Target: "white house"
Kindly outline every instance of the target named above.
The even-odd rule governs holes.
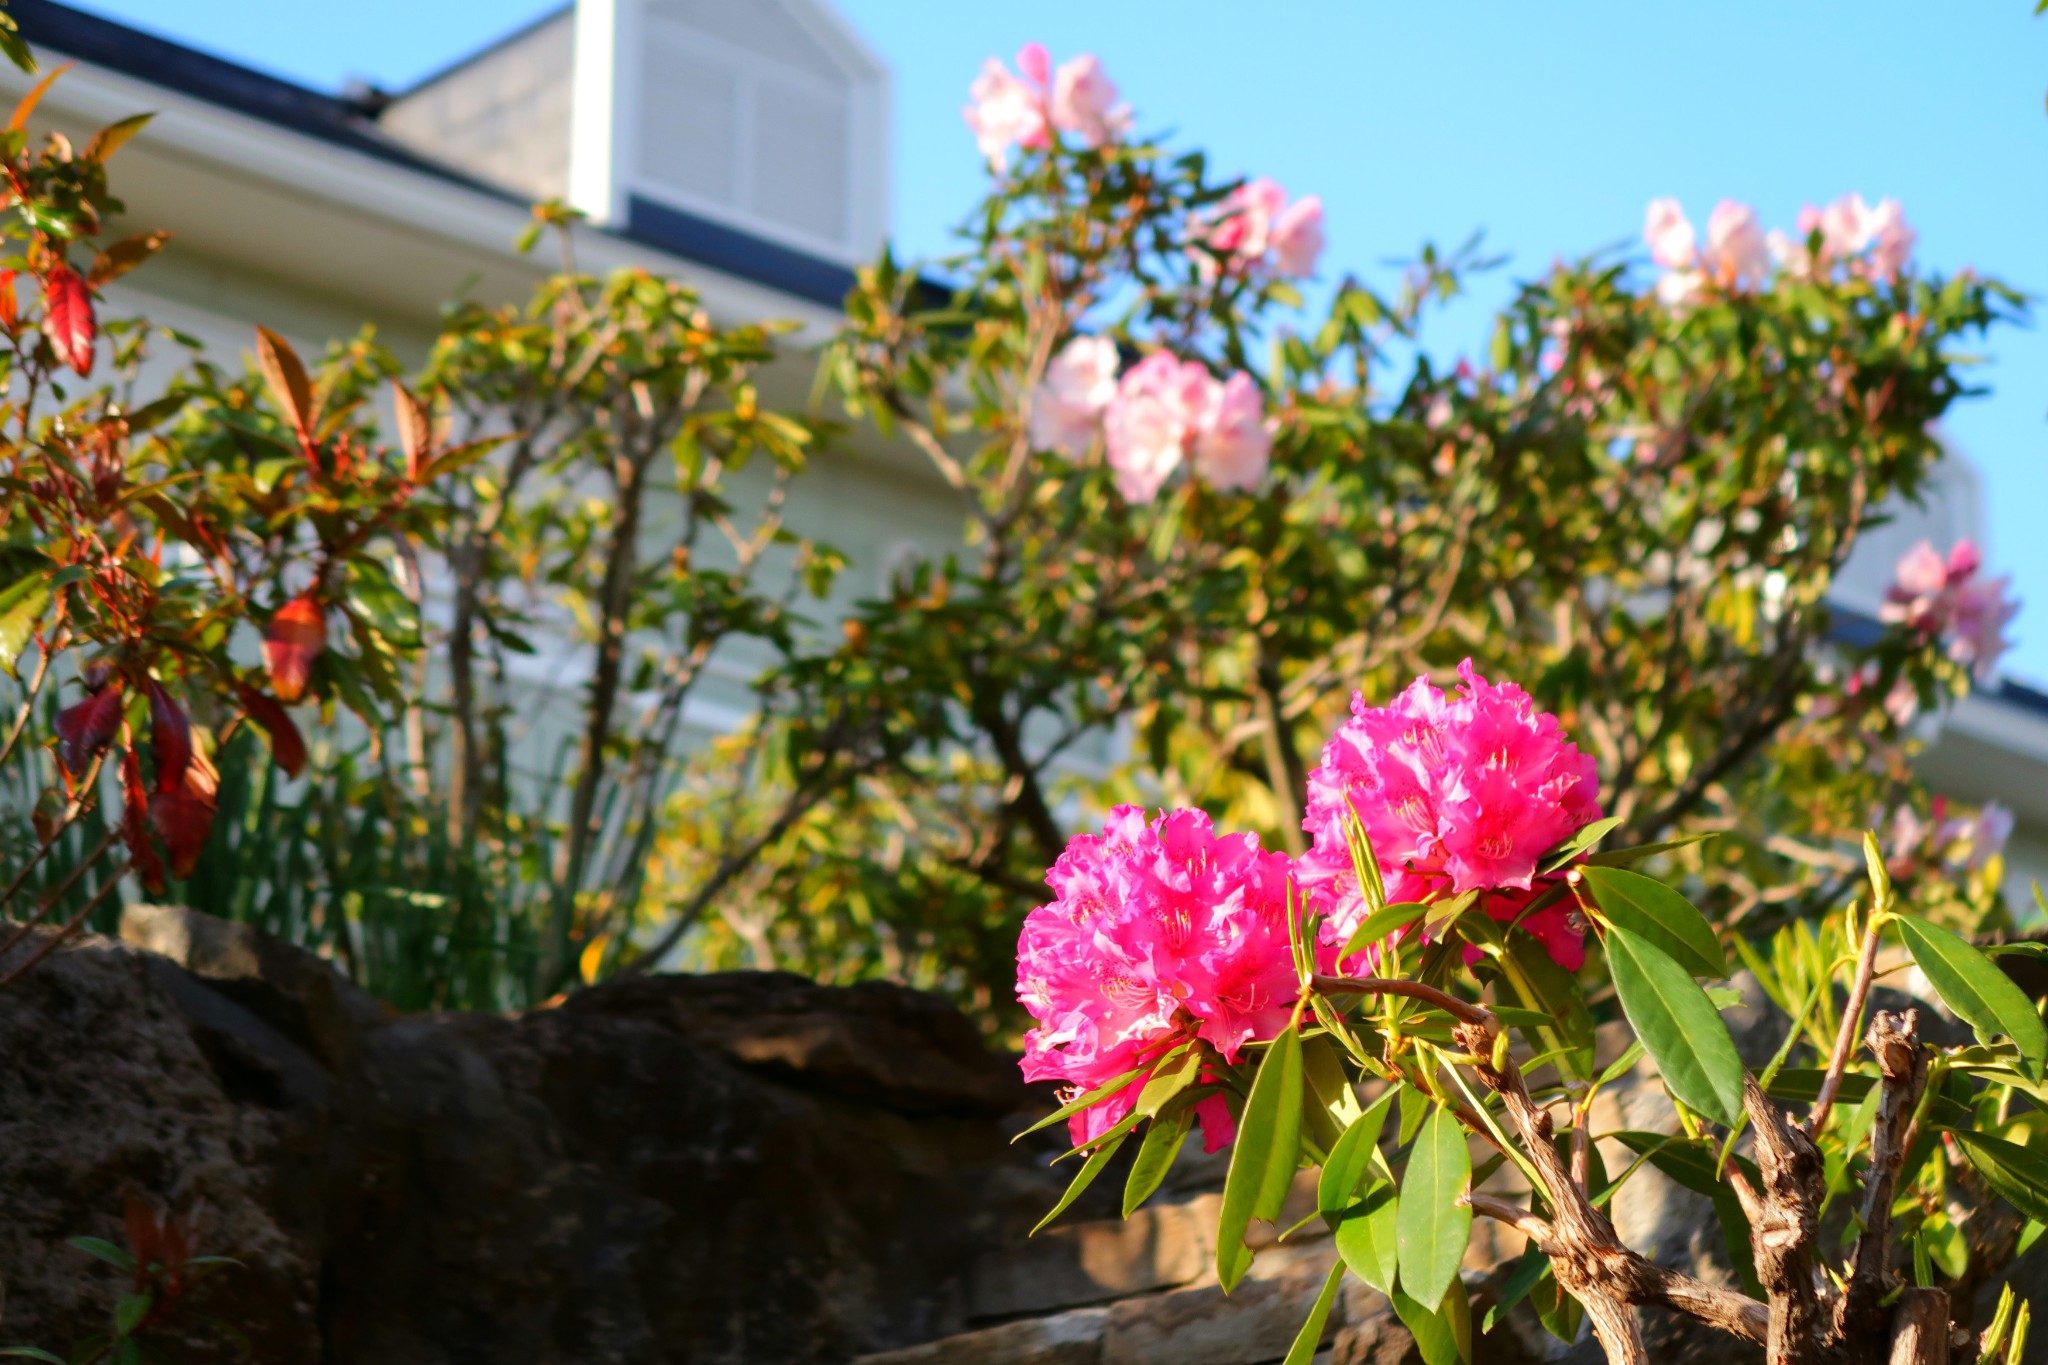
[[[800,343],[829,336],[854,265],[871,256],[889,231],[890,77],[887,68],[825,0],[579,0],[401,93],[322,94],[47,0],[12,0],[10,11],[36,49],[77,63],[44,100],[43,115],[85,131],[142,109],[158,116],[116,163],[116,185],[135,223],[174,232],[172,247],[113,291],[114,304],[177,326],[228,356],[245,349],[258,321],[313,349],[370,321],[402,353],[419,353],[437,328],[437,304],[460,293],[491,302],[525,297],[545,266],[513,250],[534,199],[562,198],[590,214],[576,247],[586,268],[643,265],[690,281],[721,322],[797,319]],[[1936,787],[1966,802],[1999,799],[2020,817],[2007,857],[2019,884],[2048,876],[2048,694],[2007,680],[1981,690],[1951,711],[1926,752],[1923,770]],[[957,503],[913,456],[870,437],[815,469],[791,511],[794,526],[829,538],[878,575],[910,546],[954,542],[961,521]],[[1840,605],[1873,617],[1899,550],[1925,534],[1940,545],[1983,530],[1983,492],[1973,467],[1953,456],[1931,505],[1872,535],[1846,573]],[[810,374],[796,363],[768,382],[769,398],[801,403]],[[0,95],[18,96],[29,78],[0,69]],[[856,597],[879,586],[869,580],[845,586]]]

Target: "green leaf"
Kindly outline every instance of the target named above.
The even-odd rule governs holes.
[[[1142,1088],[1135,1106],[1136,1112],[1148,1116],[1157,1115],[1165,1104],[1198,1080],[1204,1061],[1204,1053],[1199,1049],[1185,1046],[1168,1053]],[[1179,1063],[1172,1066],[1178,1054]]]
[[[1377,1144],[1394,1097],[1394,1091],[1389,1090],[1348,1126],[1329,1152],[1323,1164],[1318,1183],[1318,1209],[1334,1227],[1339,1215],[1351,1204],[1355,1193],[1371,1167]]]
[[[1150,1063],[1146,1063],[1132,1069],[1075,1098],[1021,1132],[1012,1139],[1012,1143],[1070,1117],[1124,1089],[1142,1073]]]
[[[1184,1107],[1170,1118],[1155,1118],[1148,1127],[1127,1180],[1122,1209],[1123,1217],[1128,1218],[1156,1191],[1173,1164],[1193,1124],[1194,1116],[1192,1107]]]
[[[1502,1285],[1494,1305],[1489,1308],[1482,1321],[1481,1334],[1489,1334],[1496,1324],[1542,1280],[1549,1269],[1549,1258],[1536,1246],[1530,1245],[1517,1262],[1507,1281]]]
[[[49,1352],[33,1347],[0,1348],[0,1357],[25,1358],[49,1363],[49,1365],[68,1365],[64,1359]]]
[[[1661,1073],[1667,1091],[1680,1102],[1726,1126],[1734,1127],[1741,1119],[1744,1070],[1722,1018],[1690,974],[1655,945],[1616,925],[1605,936],[1610,972],[1624,1013]]]
[[[2048,1159],[2030,1149],[1999,1138],[1962,1128],[1946,1128],[1962,1147],[1972,1164],[1992,1187],[2027,1218],[2048,1221]]]
[[[1252,1219],[1277,1220],[1298,1162],[1304,1077],[1298,1026],[1290,1025],[1269,1047],[1260,1064],[1241,1117],[1224,1189],[1217,1233],[1217,1266],[1219,1282],[1227,1293],[1236,1286],[1251,1265],[1252,1255],[1243,1238]]]
[[[1553,1025],[1540,1039],[1546,1052],[1557,1052],[1560,1068],[1576,1078],[1591,1076],[1595,1060],[1594,1026],[1575,978],[1553,961],[1546,950],[1527,934],[1510,935],[1506,953],[1499,959],[1501,971],[1519,1006],[1550,1016]]]
[[[1340,951],[1337,961],[1340,968],[1345,959],[1384,938],[1393,931],[1416,922],[1426,914],[1429,907],[1417,902],[1400,902],[1384,906],[1367,916],[1349,938]]]
[[[1719,831],[1689,835],[1669,840],[1619,849],[1602,851],[1589,854],[1585,861],[1594,865],[1616,867],[1627,867],[1660,853],[1677,849],[1718,837]]]
[[[49,576],[40,572],[30,574],[0,591],[0,666],[12,674],[22,650],[26,647],[51,600]]]
[[[128,1337],[148,1314],[153,1304],[153,1295],[146,1291],[124,1295],[117,1303],[115,1314],[115,1333],[117,1337]]]
[[[1332,1267],[1307,1319],[1299,1331],[1281,1365],[1310,1365],[1318,1350],[1336,1297],[1341,1285],[1345,1267],[1341,1261]]]
[[[1031,1231],[1030,1236],[1034,1236],[1055,1220],[1090,1186],[1119,1149],[1138,1119],[1133,1113],[1103,1135],[1059,1201]]]
[[[1391,1180],[1380,1178],[1373,1181],[1362,1198],[1345,1209],[1334,1228],[1334,1243],[1345,1264],[1363,1281],[1385,1294],[1395,1286],[1398,1267],[1398,1194]]]
[[[2027,996],[1996,964],[1955,933],[1918,917],[1900,914],[1895,918],[1910,954],[1952,1012],[1969,1024],[1980,1040],[1988,1043],[1997,1033],[2009,1037],[2018,1048],[2028,1077],[2041,1082],[2048,1059],[2048,1031]]]
[[[1462,1264],[1467,1249],[1473,1214],[1465,1199],[1471,1183],[1470,1157],[1464,1130],[1448,1107],[1436,1107],[1422,1126],[1410,1153],[1402,1180],[1398,1235],[1401,1286],[1417,1301],[1428,1306],[1440,1303]]]
[[[1731,974],[1725,955],[1705,917],[1686,899],[1660,881],[1628,870],[1589,866],[1581,871],[1602,913],[1615,924],[1657,945],[1694,975],[1720,980]]]
[[[1461,1281],[1454,1276],[1438,1308],[1430,1309],[1398,1287],[1389,1297],[1397,1315],[1413,1336],[1424,1365],[1469,1365],[1471,1357],[1471,1330],[1468,1301]]]
[[[1572,836],[1558,845],[1539,860],[1539,871],[1551,872],[1563,867],[1581,854],[1591,850],[1604,836],[1620,826],[1622,818],[1608,817],[1585,826]]]
[[[87,1236],[70,1238],[68,1244],[125,1272],[132,1272],[136,1265],[134,1258],[127,1250],[102,1238]]]

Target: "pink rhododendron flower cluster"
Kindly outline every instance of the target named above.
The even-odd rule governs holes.
[[[998,172],[1005,168],[1012,147],[1035,149],[1049,146],[1054,130],[1070,137],[1084,147],[1096,148],[1121,138],[1129,123],[1128,110],[1117,103],[1117,90],[1092,54],[1072,58],[1053,71],[1046,47],[1032,42],[1019,51],[1015,73],[991,56],[970,88],[970,103],[962,112],[981,152]]]
[[[1657,296],[1667,307],[1681,308],[1690,304],[1710,283],[1725,290],[1754,289],[1765,283],[1769,265],[1768,243],[1752,207],[1729,199],[1719,202],[1710,216],[1704,248],[1677,200],[1668,198],[1651,201],[1646,212],[1644,236],[1655,262],[1668,270],[1657,286]]]
[[[1213,278],[1219,267],[1246,273],[1264,265],[1283,278],[1305,278],[1313,274],[1325,243],[1322,204],[1318,196],[1307,196],[1288,204],[1285,190],[1271,179],[1259,178],[1238,186],[1200,228],[1201,246],[1189,248],[1204,278]]]
[[[1763,233],[1753,207],[1730,200],[1721,201],[1710,216],[1703,246],[1677,199],[1653,199],[1646,211],[1644,237],[1654,262],[1666,271],[1655,286],[1658,299],[1673,310],[1688,307],[1711,285],[1726,291],[1756,289],[1766,285],[1772,263],[1788,274],[1809,277],[1829,273],[1838,262],[1880,283],[1892,283],[1906,267],[1916,238],[1896,200],[1886,199],[1872,207],[1858,195],[1846,195],[1823,209],[1809,205],[1797,216],[1798,237],[1776,229]],[[1818,251],[1808,245],[1818,233]]]
[[[1179,360],[1164,351],[1154,353],[1124,375],[1103,414],[1107,458],[1124,499],[1137,505],[1150,502],[1176,468],[1190,458],[1199,477],[1216,488],[1246,490],[1263,480],[1270,460],[1272,434],[1256,383],[1242,370],[1219,382],[1200,362]]]
[[[1538,860],[1548,850],[1600,817],[1596,763],[1567,740],[1556,716],[1537,710],[1527,692],[1512,683],[1490,684],[1466,661],[1459,666],[1460,691],[1451,698],[1420,677],[1387,707],[1374,707],[1354,695],[1351,717],[1324,748],[1321,765],[1310,775],[1304,826],[1314,844],[1297,862],[1297,879],[1310,906],[1322,914],[1325,953],[1346,942],[1366,913],[1344,835],[1345,815],[1354,809],[1383,869],[1389,901],[1428,901],[1475,890],[1494,919],[1513,920],[1539,889]],[[1574,969],[1583,962],[1582,925],[1559,903],[1522,921],[1561,965]]]
[[[2016,822],[2012,811],[1997,801],[1988,802],[1973,816],[1949,816],[1945,797],[1935,796],[1928,816],[1923,817],[1911,807],[1902,805],[1893,812],[1886,864],[1895,875],[1904,876],[1923,866],[1932,867],[1947,864],[1976,872],[2002,853]]]
[[[1945,558],[1923,539],[1899,559],[1879,617],[1889,623],[1901,624],[1925,637],[1946,639],[1949,657],[1970,669],[1979,680],[1990,678],[2008,645],[2003,629],[2018,613],[2018,603],[2010,597],[2010,577],[1981,577],[1982,556],[1971,539],[1958,540]]]
[[[1099,835],[1077,835],[1047,876],[1056,898],[1028,915],[1019,941],[1018,997],[1038,1025],[1027,1033],[1022,1067],[1027,1080],[1060,1080],[1069,1099],[1159,1058],[1177,1043],[1198,1038],[1229,1063],[1247,1042],[1275,1037],[1288,1024],[1299,990],[1287,929],[1289,859],[1282,853],[1261,851],[1255,835],[1217,835],[1204,812],[1180,809],[1149,820],[1143,809],[1125,805],[1112,813]],[[1145,1077],[1141,1075],[1120,1092],[1070,1118],[1070,1133],[1076,1145],[1095,1138],[1131,1112]],[[1212,1096],[1195,1106],[1209,1151],[1229,1143],[1235,1127],[1221,1098]]]
[[[1105,337],[1079,336],[1069,341],[1047,366],[1045,376],[1033,392],[1030,413],[1030,440],[1036,448],[1054,450],[1076,459],[1087,453],[1100,426],[1102,414],[1116,394],[1119,358],[1115,342]]]
[[[1824,208],[1806,205],[1797,217],[1797,239],[1775,230],[1770,235],[1770,250],[1783,269],[1802,276],[1825,274],[1842,264],[1880,283],[1891,284],[1902,273],[1909,261],[1917,236],[1905,219],[1901,204],[1887,197],[1873,207],[1858,194],[1843,195]],[[1818,233],[1817,249],[1811,244]]]

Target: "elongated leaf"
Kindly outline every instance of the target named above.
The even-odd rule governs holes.
[[[1303,1038],[1302,1055],[1304,1075],[1304,1140],[1317,1151],[1327,1153],[1339,1140],[1346,1127],[1363,1112],[1346,1074],[1337,1044],[1326,1033]]]
[[[1281,1365],[1310,1365],[1319,1347],[1345,1271],[1342,1261],[1332,1267],[1307,1319],[1297,1335]]]
[[[1105,1134],[1105,1138],[1085,1161],[1059,1201],[1031,1231],[1033,1237],[1060,1216],[1093,1182],[1114,1156],[1128,1135],[1129,1127],[1135,1116],[1131,1116],[1111,1130],[1112,1136]]]
[[[1273,1041],[1260,1065],[1241,1116],[1224,1190],[1217,1234],[1217,1278],[1226,1292],[1234,1288],[1249,1268],[1253,1255],[1243,1241],[1251,1219],[1277,1220],[1299,1159],[1303,1076],[1299,1030],[1291,1025]]]
[[[1616,925],[1606,934],[1607,959],[1622,1009],[1658,1069],[1671,1096],[1699,1112],[1731,1128],[1741,1120],[1744,1068],[1719,1013],[1689,973],[1654,944]]]
[[[1533,1243],[1518,1260],[1507,1281],[1502,1285],[1494,1305],[1489,1308],[1482,1321],[1481,1334],[1490,1333],[1496,1324],[1542,1280],[1549,1269],[1549,1258]]]
[[[1137,1112],[1149,1116],[1156,1115],[1167,1102],[1193,1084],[1199,1077],[1205,1055],[1195,1048],[1183,1048],[1167,1053],[1141,1090],[1135,1106]]]
[[[1631,866],[1656,854],[1677,849],[1718,837],[1719,831],[1687,835],[1669,840],[1611,850],[1605,850],[1588,854],[1585,860],[1588,864],[1619,867]]]
[[[1469,1239],[1473,1211],[1464,1201],[1469,1190],[1472,1172],[1465,1134],[1456,1117],[1446,1107],[1436,1107],[1421,1128],[1410,1154],[1402,1180],[1398,1229],[1400,1284],[1415,1301],[1432,1307],[1440,1303],[1463,1262]]]
[[[1971,1163],[1997,1192],[2029,1219],[2048,1221],[2048,1157],[2008,1141],[1962,1128],[1946,1129],[1963,1148]]]
[[[1613,923],[1657,945],[1694,975],[1723,980],[1731,973],[1725,955],[1706,919],[1690,902],[1660,881],[1627,870],[1588,866],[1582,873],[1602,913]]]
[[[123,1248],[102,1238],[90,1236],[81,1236],[69,1239],[69,1245],[126,1272],[131,1272],[137,1267],[133,1255]]]
[[[1394,1183],[1382,1177],[1371,1181],[1363,1197],[1345,1209],[1334,1230],[1334,1242],[1343,1261],[1359,1278],[1384,1294],[1394,1289],[1398,1271],[1398,1229],[1399,1199]]]
[[[51,600],[49,575],[39,572],[29,574],[0,591],[0,667],[13,674],[22,651],[26,647]]]
[[[1356,1191],[1370,1169],[1378,1140],[1394,1098],[1394,1090],[1389,1090],[1348,1126],[1326,1157],[1318,1182],[1318,1209],[1333,1226],[1345,1208],[1351,1204]]]
[[[1135,1068],[1102,1084],[1070,1101],[1012,1138],[1013,1143],[1029,1135],[1069,1118],[1080,1111],[1108,1098],[1125,1088],[1144,1072],[1149,1063]]]
[[[1916,963],[1952,1011],[1970,1025],[1980,1040],[1988,1043],[1994,1035],[2003,1034],[2015,1043],[2029,1078],[2042,1081],[2044,1064],[2048,1064],[2048,1031],[2024,992],[1992,961],[1955,933],[1916,916],[1897,915],[1902,938]]]
[[[1593,848],[1598,842],[1622,823],[1621,817],[1609,817],[1590,823],[1539,859],[1539,871],[1551,872],[1563,867],[1577,857]]]
[[[1471,1358],[1471,1331],[1468,1301],[1461,1281],[1454,1276],[1439,1306],[1432,1310],[1398,1287],[1389,1297],[1398,1317],[1414,1338],[1424,1365],[1469,1365]]]
[[[256,351],[259,368],[279,406],[303,438],[309,437],[318,424],[319,412],[315,404],[312,384],[296,352],[277,334],[259,325]]]
[[[1192,1108],[1184,1107],[1170,1118],[1155,1118],[1147,1129],[1127,1180],[1122,1207],[1123,1217],[1128,1218],[1157,1190],[1185,1142],[1194,1120]]]
[[[1395,930],[1414,923],[1428,913],[1429,907],[1417,902],[1401,902],[1387,905],[1366,916],[1341,949],[1337,961],[1340,969],[1347,958],[1382,939]]]

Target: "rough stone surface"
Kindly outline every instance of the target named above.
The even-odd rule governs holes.
[[[10,1236],[0,1240],[6,1342],[67,1343],[103,1326],[113,1274],[63,1244],[84,1233],[120,1241],[122,1201],[132,1193],[180,1213],[206,1249],[245,1263],[207,1283],[205,1308],[242,1329],[257,1360],[405,1365],[463,1362],[823,1362],[944,1336],[967,1326],[961,1268],[1044,1210],[1066,1177],[1043,1170],[1043,1149],[1007,1143],[1029,1098],[1009,1061],[987,1052],[964,1017],[932,997],[880,984],[834,990],[776,973],[654,978],[603,986],[526,1016],[429,1015],[389,1018],[309,954],[201,915],[131,912],[127,931],[156,951],[93,939],[64,948],[0,998],[0,1197]]]

